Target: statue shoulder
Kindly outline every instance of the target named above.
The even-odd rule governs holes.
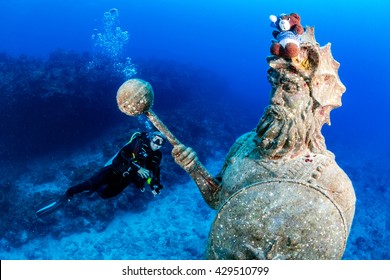
[[[253,130],[251,131],[246,133],[237,138],[235,142],[230,149],[226,157],[226,160],[237,154],[238,151],[248,143],[248,141],[253,141],[256,134],[255,130]]]

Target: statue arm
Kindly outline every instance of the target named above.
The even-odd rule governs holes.
[[[199,161],[195,151],[191,148],[181,144],[174,146],[172,151],[172,155],[176,163],[179,165],[190,175],[197,185],[204,199],[211,208],[216,209],[219,205],[219,193],[221,189],[220,182],[209,173]]]

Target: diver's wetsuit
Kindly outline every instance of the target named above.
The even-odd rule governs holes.
[[[103,199],[111,198],[122,192],[128,185],[132,183],[138,188],[142,188],[147,179],[139,176],[137,172],[141,167],[145,168],[152,173],[150,186],[158,186],[156,190],[158,193],[162,188],[160,181],[160,163],[162,158],[162,154],[160,150],[153,151],[150,147],[150,141],[147,137],[146,133],[142,133],[137,137],[135,138],[121,149],[113,160],[111,164],[103,168],[97,172],[88,180],[75,186],[69,188],[65,194],[67,197],[71,197],[75,194],[87,191],[96,191]]]

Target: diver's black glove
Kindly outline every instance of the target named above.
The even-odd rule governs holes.
[[[151,185],[151,189],[154,196],[156,196],[160,194],[162,189],[163,189],[163,186],[160,184],[156,185]]]
[[[144,179],[147,179],[150,175],[150,171],[142,167],[139,167],[138,171],[137,172],[140,177]]]

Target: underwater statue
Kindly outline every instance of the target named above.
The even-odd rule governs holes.
[[[153,102],[153,90],[147,82],[137,79],[129,80],[118,91],[117,99],[120,110],[131,116],[146,114],[155,126],[165,134],[174,147],[172,153],[175,160],[194,180],[208,205],[218,211],[210,230],[205,257],[212,259],[339,259],[343,256],[354,215],[356,198],[351,181],[341,168],[337,165],[334,155],[327,150],[321,130],[324,123],[330,124],[329,114],[332,109],[341,106],[341,97],[345,89],[338,76],[339,64],[333,59],[329,44],[321,48],[314,38],[314,28],[307,27],[300,44],[299,56],[293,60],[275,56],[267,57],[269,81],[272,87],[270,102],[256,128],[238,138],[228,153],[221,171],[216,177],[211,176],[197,158],[196,154],[192,149],[181,144],[150,109]]]

